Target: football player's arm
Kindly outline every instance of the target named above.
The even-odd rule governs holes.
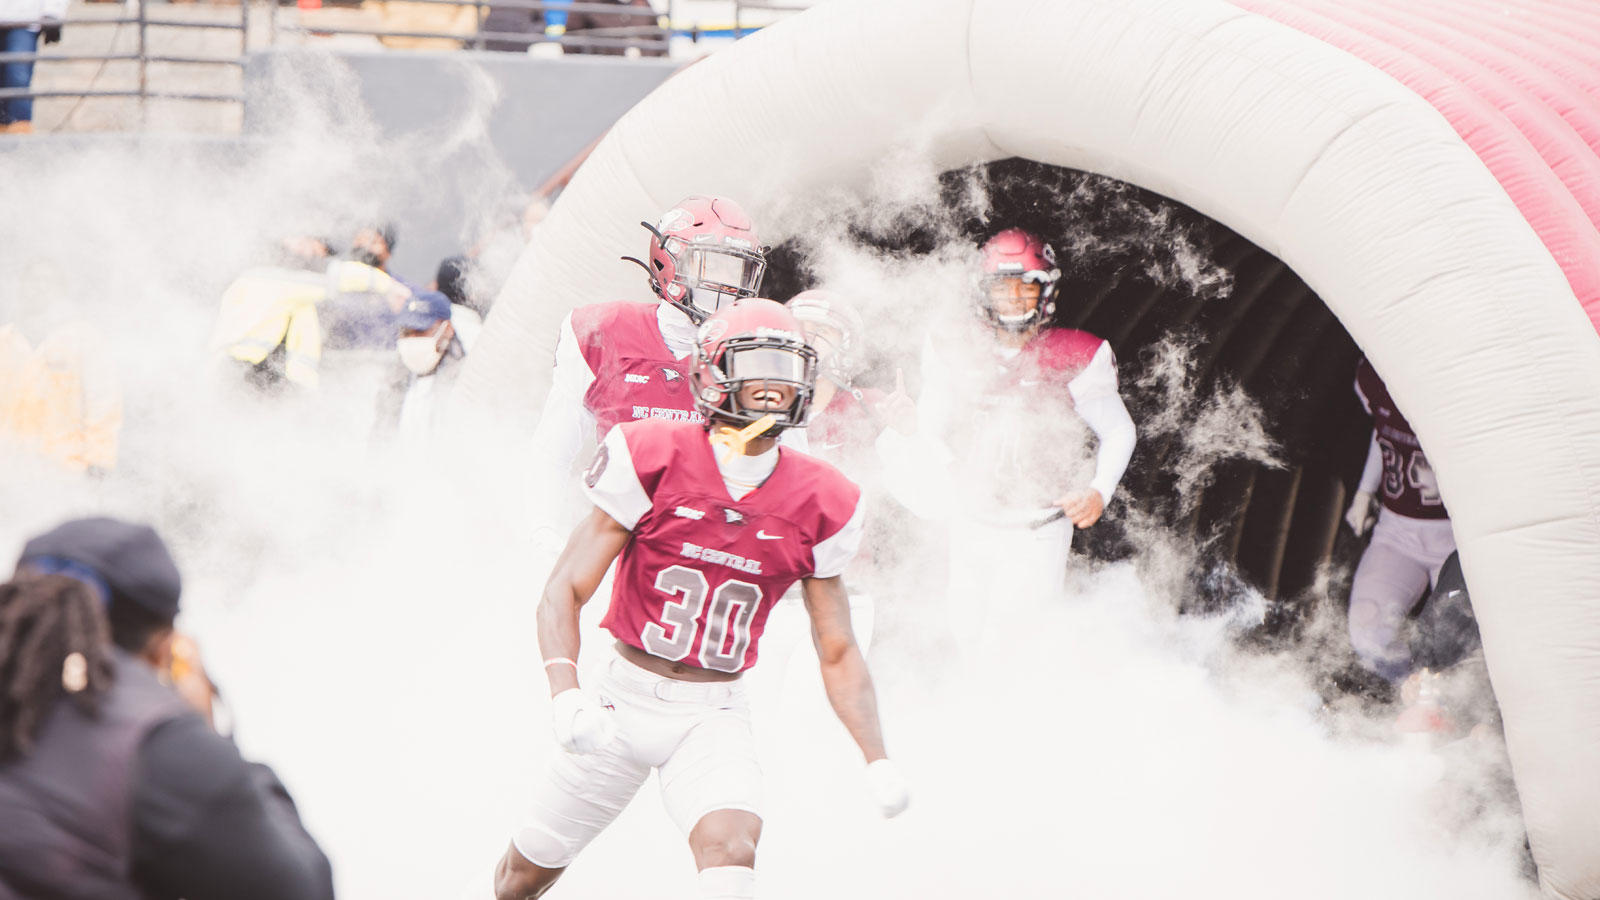
[[[825,692],[836,714],[861,751],[868,764],[866,771],[868,785],[881,813],[886,817],[896,816],[909,805],[909,791],[905,779],[886,754],[873,683],[863,655],[854,637],[850,619],[848,598],[840,575],[829,577],[812,577],[802,581],[802,592],[812,623],[813,638],[818,655]]]
[[[848,597],[841,576],[824,578],[806,578],[802,583],[803,598],[812,624],[812,634],[820,663],[825,692],[835,712],[869,763],[886,757],[873,684],[865,660],[855,639],[850,618]]]
[[[1136,443],[1136,427],[1120,396],[1114,358],[1109,344],[1103,342],[1084,371],[1068,384],[1077,412],[1096,435],[1098,443],[1095,472],[1087,491],[1080,491],[1063,499],[1062,506],[1077,528],[1087,527],[1098,520],[1129,465]]]
[[[1371,433],[1366,461],[1354,495],[1345,515],[1345,521],[1358,537],[1364,535],[1374,522],[1373,501],[1381,484],[1383,466],[1382,461],[1382,453],[1375,428]]]
[[[608,568],[622,549],[630,534],[629,530],[597,507],[572,533],[547,582],[537,610],[538,641],[553,696],[578,686],[576,667],[563,661],[576,661],[579,651],[579,610],[593,595]]]
[[[569,474],[575,459],[582,448],[586,433],[594,429],[594,418],[585,405],[584,398],[595,376],[583,354],[569,314],[563,321],[558,337],[552,381],[533,438],[534,463],[556,474],[563,480]]]
[[[566,507],[565,499],[569,497],[573,464],[587,437],[595,428],[594,418],[585,405],[584,398],[595,377],[579,348],[569,315],[563,322],[558,339],[552,380],[532,439],[529,469],[539,481],[537,488],[541,496],[534,507],[560,511]],[[538,525],[536,543],[548,554],[554,554],[560,545],[560,534],[565,530],[564,517],[558,514]]]

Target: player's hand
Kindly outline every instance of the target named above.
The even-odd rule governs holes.
[[[1081,529],[1091,526],[1101,518],[1104,510],[1104,501],[1098,490],[1091,488],[1070,493],[1058,500],[1057,504],[1076,528]]]
[[[893,818],[905,810],[910,802],[908,785],[897,766],[886,757],[869,763],[866,769],[869,787],[882,815],[886,818]]]
[[[1345,516],[1345,520],[1357,537],[1364,536],[1374,521],[1373,508],[1374,495],[1367,491],[1357,491]]]
[[[570,688],[552,697],[553,726],[558,743],[567,751],[579,754],[591,753],[607,745],[617,736],[617,725],[611,712],[600,705],[578,688]]]
[[[894,391],[882,399],[877,406],[878,416],[892,428],[902,434],[910,435],[916,433],[917,421],[917,412],[915,403],[906,392],[904,382],[903,369],[896,369],[896,383]]]

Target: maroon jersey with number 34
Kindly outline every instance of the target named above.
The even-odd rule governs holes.
[[[618,639],[661,658],[722,672],[740,672],[756,662],[759,639],[772,606],[796,580],[806,577],[831,577],[842,573],[861,543],[860,489],[827,463],[789,448],[780,448],[776,467],[764,483],[737,501],[729,495],[704,426],[658,421],[625,422],[607,433],[584,480],[590,500],[633,533],[618,558],[610,606],[601,624]]]
[[[1383,382],[1367,360],[1363,358],[1358,366],[1355,384],[1356,392],[1364,407],[1373,416],[1375,434],[1382,457],[1381,501],[1384,507],[1395,513],[1412,518],[1432,519],[1448,517],[1431,467],[1412,428],[1396,407]]]

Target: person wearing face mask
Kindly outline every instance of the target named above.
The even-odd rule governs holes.
[[[581,306],[570,313],[560,326],[554,374],[533,440],[533,471],[551,479],[545,486],[549,498],[564,497],[574,463],[588,440],[598,441],[616,425],[641,418],[700,423],[687,378],[697,329],[709,316],[738,299],[757,295],[767,264],[754,224],[735,200],[711,196],[691,196],[667,211],[655,225],[641,223],[650,233],[646,262],[629,258],[647,271],[650,289],[659,302],[615,301]],[[784,444],[805,450],[803,431],[785,431]],[[561,523],[551,523],[547,533],[558,546]]]
[[[457,332],[452,320],[455,308],[443,293],[430,291],[415,295],[399,312],[399,335],[395,343],[400,366],[382,396],[378,418],[378,431],[394,433],[403,440],[415,440],[430,429],[443,399],[459,374],[470,342],[470,335]]]

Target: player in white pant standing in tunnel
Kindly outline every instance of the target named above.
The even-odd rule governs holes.
[[[1358,366],[1354,390],[1375,422],[1367,460],[1346,520],[1358,537],[1372,527],[1373,534],[1353,577],[1348,624],[1352,647],[1364,666],[1391,682],[1401,680],[1412,670],[1412,659],[1403,631],[1406,616],[1437,579],[1440,567],[1455,548],[1452,528],[1431,468],[1414,431],[1398,409],[1371,363],[1364,358]],[[1372,506],[1378,505],[1375,527]]]
[[[523,900],[543,895],[584,847],[621,812],[653,769],[658,770],[665,807],[690,841],[704,898],[753,898],[762,782],[741,674],[757,660],[758,643],[773,605],[790,585],[800,580],[829,701],[867,762],[868,782],[885,816],[897,815],[907,804],[906,786],[885,754],[872,681],[851,629],[848,600],[840,575],[859,547],[862,519],[859,489],[829,465],[776,442],[779,431],[804,423],[814,388],[817,361],[793,315],[772,300],[750,299],[716,312],[700,329],[690,381],[704,424],[658,420],[626,422],[610,429],[584,479],[594,510],[573,532],[546,586],[538,614],[539,640],[551,689],[555,733],[561,746],[534,798],[532,819],[515,837],[495,874],[498,900]],[[582,688],[578,682],[579,612],[615,559],[618,563],[611,602],[603,624],[617,640],[600,671]]]
[[[1088,528],[1100,520],[1132,457],[1137,429],[1120,396],[1115,358],[1108,341],[1088,332],[1053,325],[1060,271],[1052,248],[1038,236],[1017,227],[994,234],[981,248],[981,275],[972,309],[977,315],[931,333],[923,348],[916,439],[902,442],[890,429],[879,440],[891,489],[903,504],[924,518],[944,518],[950,525],[950,588],[952,623],[958,632],[971,635],[987,621],[985,606],[1028,598],[1064,586],[1073,528]],[[931,478],[924,460],[940,460],[944,469]],[[920,485],[906,485],[896,479],[919,470]],[[991,604],[972,604],[976,597],[989,597]]]

